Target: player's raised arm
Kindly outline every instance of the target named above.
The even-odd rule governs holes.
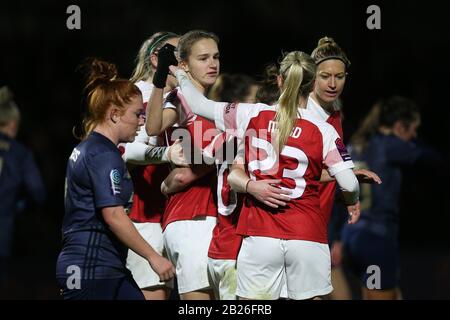
[[[207,119],[214,121],[216,113],[222,112],[227,104],[228,103],[222,102],[217,102],[207,99],[202,93],[197,90],[189,78],[186,72],[176,67],[172,66],[171,65],[170,69],[172,73],[176,76],[179,84],[187,103],[194,113],[199,115]]]

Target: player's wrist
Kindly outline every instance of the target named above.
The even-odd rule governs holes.
[[[164,162],[171,162],[172,160],[170,151],[171,149],[171,147],[165,147],[165,149],[162,156],[161,160]]]
[[[355,206],[359,201],[359,197],[354,198],[352,197],[344,197],[344,201],[346,206],[348,207]]]
[[[253,179],[249,178],[246,183],[245,186],[244,191],[246,192],[244,193],[249,193],[249,186],[252,181],[252,180]]]
[[[161,184],[160,191],[161,189],[161,193],[166,194],[166,192],[168,188],[164,180]]]
[[[148,252],[146,256],[146,260],[152,265],[154,265],[155,261],[156,260],[157,260],[159,255],[158,254],[156,251],[152,250],[153,251]]]
[[[155,73],[152,81],[155,88],[162,89],[166,86],[167,78],[168,74],[162,71],[157,70]]]

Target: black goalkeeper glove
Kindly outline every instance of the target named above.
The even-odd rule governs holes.
[[[158,52],[158,62],[157,66],[156,71],[153,78],[153,83],[156,88],[165,88],[166,84],[167,77],[169,73],[169,66],[174,65],[178,65],[178,62],[176,58],[174,52],[175,48],[173,45],[166,43]]]

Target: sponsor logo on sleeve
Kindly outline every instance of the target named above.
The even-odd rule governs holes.
[[[114,196],[121,193],[121,188],[120,184],[121,180],[121,176],[119,170],[115,169],[112,169],[110,173],[110,178],[111,188]]]
[[[237,103],[230,103],[225,107],[223,117],[225,128],[226,129],[237,129]]]
[[[70,157],[70,160],[74,162],[76,162],[81,152],[78,149],[74,148],[72,153]]]
[[[340,138],[338,138],[335,140],[335,144],[338,151],[344,162],[346,161],[350,161],[352,160],[350,155],[346,147]]]
[[[225,108],[225,112],[223,113],[227,114],[233,111],[235,111],[236,107],[237,107],[237,103],[230,103],[228,104],[227,104]]]

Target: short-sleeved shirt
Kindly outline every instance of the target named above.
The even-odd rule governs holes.
[[[402,176],[402,167],[406,165],[413,165],[419,158],[422,151],[417,145],[412,142],[406,142],[393,135],[384,135],[376,132],[371,138],[364,152],[360,155],[352,149],[352,155],[355,159],[357,164],[369,169],[377,173],[383,182],[382,186],[375,184],[368,186],[367,193],[363,188],[361,196],[361,218],[366,219],[386,225],[397,225],[399,218],[399,200],[401,188]]]
[[[291,133],[279,156],[271,142],[277,126],[275,118],[278,106],[236,104],[230,104],[222,109],[217,107],[215,117],[216,127],[221,130],[234,130],[238,137],[245,140],[245,159],[247,172],[253,180],[272,179],[282,179],[281,188],[291,191],[291,200],[286,207],[275,209],[270,208],[250,196],[246,197],[239,219],[237,233],[248,236],[262,236],[286,239],[304,240],[327,243],[327,220],[320,208],[318,185],[322,169],[326,168],[332,176],[343,170],[353,168],[353,163],[349,155],[345,152],[341,152],[343,144],[336,130],[329,124],[318,119],[307,110],[299,108],[299,117],[295,122]]]
[[[118,278],[129,274],[125,266],[128,248],[112,233],[103,218],[101,210],[106,207],[126,206],[130,203],[132,192],[132,182],[118,148],[111,140],[96,132],[92,132],[87,138],[74,148],[67,165],[65,193],[65,213],[62,228],[62,249],[58,259],[57,268],[57,277],[64,278],[68,276],[68,268],[73,265],[79,268],[82,279],[99,279]]]
[[[178,116],[178,122],[173,127],[185,127],[189,124],[193,122],[197,117],[191,110],[186,101],[182,92],[179,87],[177,87],[168,93],[164,100],[163,109],[173,109],[177,112]]]
[[[0,132],[0,257],[7,257],[11,254],[13,239],[14,223],[16,216],[20,211],[24,210],[29,202],[36,203],[41,205],[45,201],[46,193],[42,178],[31,151],[26,147],[17,141]]]
[[[34,159],[33,155],[29,149],[14,139],[11,138],[0,132],[0,218],[5,217],[13,217],[17,211],[17,201],[24,195],[40,205],[44,202],[46,195],[45,189],[41,175]]]
[[[214,140],[224,141],[221,146],[222,150],[219,155],[213,154],[216,158],[217,172],[217,196],[216,198],[218,211],[217,224],[213,230],[213,234],[209,248],[208,257],[213,259],[236,260],[242,243],[242,236],[236,233],[237,224],[242,204],[242,196],[233,190],[228,182],[228,177],[232,163],[232,159],[236,156],[237,150],[237,138],[232,136],[227,136],[225,132],[220,133],[221,136]],[[234,154],[231,155],[227,154],[230,152]]]
[[[166,203],[166,198],[160,191],[160,186],[162,182],[169,173],[169,167],[165,164],[157,165],[130,165],[128,166],[134,187],[134,192],[132,202],[132,206],[129,213],[129,217],[135,222],[142,223],[161,223]],[[146,144],[157,145],[161,145],[164,137],[148,136],[145,129],[145,126],[141,126],[138,135],[133,143],[141,143]],[[140,81],[135,84],[140,90],[143,96],[144,110],[146,109],[149,100],[154,86],[146,81]]]
[[[216,174],[212,172],[195,181],[185,189],[177,193],[170,195],[164,212],[162,225],[164,230],[169,223],[182,220],[191,220],[197,217],[204,216],[217,216],[217,207],[214,200],[214,196],[216,185]],[[166,132],[168,145],[172,144],[180,135],[184,139],[190,139],[191,151],[191,163],[196,163],[194,153],[196,150],[200,152],[210,144],[217,132],[212,122],[202,117],[194,115],[186,103],[180,90],[175,89],[170,93],[166,99],[164,107],[171,107],[176,108],[179,118],[179,123],[175,126]]]
[[[343,132],[341,118],[341,113],[338,109],[330,113],[326,111],[309,96],[307,105],[307,109],[311,111],[311,113],[319,119],[325,121],[333,126],[343,141]],[[337,181],[332,181],[328,183],[320,183],[319,188],[320,206],[325,218],[329,221],[333,207],[336,190]]]

